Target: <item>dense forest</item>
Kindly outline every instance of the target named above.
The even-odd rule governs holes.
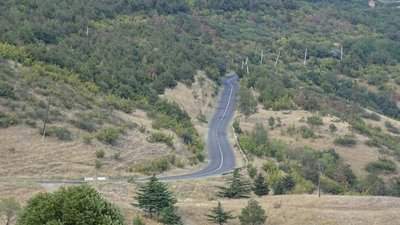
[[[256,101],[266,109],[279,110],[302,109],[334,114],[351,124],[355,130],[372,138],[376,145],[384,146],[394,155],[399,156],[400,142],[398,136],[380,134],[379,130],[364,124],[361,118],[366,115],[363,107],[395,119],[400,120],[399,96],[392,84],[400,85],[400,12],[389,5],[380,5],[376,8],[369,8],[366,1],[357,0],[352,1],[312,0],[305,1],[285,0],[230,0],[217,1],[205,0],[112,0],[91,0],[85,1],[69,0],[35,0],[29,1],[5,0],[0,2],[0,58],[11,59],[36,69],[39,75],[48,76],[56,81],[64,81],[93,92],[112,96],[117,99],[113,107],[129,112],[136,107],[146,110],[159,126],[173,130],[189,145],[200,161],[204,160],[203,152],[203,142],[195,130],[190,117],[176,104],[160,99],[165,89],[175,87],[179,81],[190,86],[197,70],[204,70],[209,78],[218,81],[228,71],[236,71],[241,78],[242,88],[256,90],[259,94]],[[314,169],[318,161],[330,161],[332,167],[326,169],[327,178],[335,194],[350,191],[364,192],[377,183],[363,184],[355,182],[354,174],[331,149],[318,153],[311,149],[305,149],[302,156],[295,152],[279,150],[285,148],[275,143],[277,151],[263,152],[258,156],[277,158],[281,161],[291,157],[305,165],[300,169],[293,165],[283,171],[301,170],[301,179],[305,184],[305,192],[311,192],[317,181]],[[20,98],[11,82],[0,81],[1,95],[13,99]],[[257,156],[256,149],[265,143],[258,143],[249,136],[241,136],[243,142],[248,141],[248,152]],[[364,80],[377,90],[372,90],[360,84]],[[379,188],[373,194],[393,194]],[[339,178],[335,177],[335,171],[345,175]]]

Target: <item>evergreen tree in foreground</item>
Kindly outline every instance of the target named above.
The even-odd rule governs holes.
[[[159,220],[157,220],[163,224],[170,225],[183,225],[181,218],[177,211],[177,208],[173,206],[170,206],[163,209],[162,210],[159,215]]]
[[[211,213],[207,215],[209,221],[216,224],[222,225],[225,223],[227,223],[227,221],[234,218],[232,215],[231,211],[224,211],[224,210],[221,203],[219,202],[218,201],[218,205],[211,210]]]
[[[253,192],[258,196],[263,196],[268,195],[270,190],[267,183],[265,181],[264,175],[263,177],[261,173],[260,172],[254,182]]]
[[[239,174],[239,169],[235,169],[232,178],[228,180],[229,187],[219,187],[221,190],[218,195],[221,197],[238,199],[241,198],[248,198],[251,191],[250,185],[245,181],[242,178],[240,172]]]
[[[265,214],[265,210],[260,206],[258,202],[253,199],[250,199],[247,206],[243,209],[242,208],[241,214],[239,217],[239,219],[242,225],[260,225],[264,224],[267,218]]]
[[[154,214],[158,215],[164,208],[173,207],[176,202],[176,200],[172,195],[167,189],[167,185],[165,183],[161,182],[153,175],[147,183],[140,187],[136,197],[135,198],[137,201],[137,206],[150,214],[151,218]]]

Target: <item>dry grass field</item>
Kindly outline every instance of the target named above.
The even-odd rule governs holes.
[[[146,139],[151,133],[157,131],[152,128],[152,120],[148,118],[146,112],[138,109],[130,113],[113,110],[113,116],[120,119],[124,124],[144,127],[147,131],[142,133],[138,127],[131,128],[113,145],[105,145],[94,138],[91,144],[85,144],[83,138],[88,133],[78,129],[62,121],[51,124],[57,126],[66,127],[73,133],[72,141],[61,141],[53,137],[47,137],[43,140],[39,133],[39,128],[34,128],[24,125],[13,126],[5,129],[0,129],[0,180],[19,179],[80,179],[90,176],[102,176],[115,177],[136,175],[140,177],[144,175],[132,173],[131,168],[138,163],[147,162],[166,155],[175,155],[179,161],[184,164],[184,168],[173,168],[164,175],[177,174],[195,170],[203,165],[190,166],[188,160],[191,155],[186,146],[172,131],[162,129],[163,133],[174,135],[174,149],[163,143],[149,143]],[[190,88],[181,83],[174,89],[166,91],[165,97],[177,102],[188,112],[200,133],[206,138],[207,124],[196,119],[200,109],[208,120],[212,112],[214,105],[217,100],[217,96],[210,96],[216,85],[200,71],[195,83]],[[97,150],[105,150],[105,157],[101,160],[101,167],[96,169],[96,154]],[[114,154],[120,154],[119,159],[115,159]]]
[[[400,220],[400,198],[386,197],[356,196],[340,196],[322,195],[319,199],[317,195],[284,195],[282,196],[268,196],[261,198],[255,198],[266,211],[268,218],[266,224],[275,225],[307,225],[311,224],[326,225],[379,225],[383,224],[388,225],[397,225]],[[205,214],[220,201],[226,210],[232,210],[235,216],[240,215],[240,211],[247,203],[247,199],[236,200],[218,199],[214,198],[218,190],[215,186],[224,184],[224,178],[218,177],[199,180],[170,182],[169,187],[178,198],[178,203],[179,211],[183,218],[185,225],[206,225],[210,224],[207,220]],[[157,225],[158,223],[146,217],[141,210],[132,206],[131,204],[136,191],[136,185],[125,183],[98,183],[92,185],[107,199],[113,202],[122,209],[127,218],[127,224],[131,224],[132,217],[139,215],[144,217],[147,225]],[[53,191],[58,189],[59,185],[46,185],[46,186],[22,184],[4,184],[0,183],[0,192],[1,196],[14,196],[19,201],[24,204],[29,198],[40,191]],[[228,223],[228,225],[236,225],[240,224],[237,218]]]

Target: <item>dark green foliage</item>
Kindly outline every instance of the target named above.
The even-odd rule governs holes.
[[[13,114],[12,115],[4,113],[5,112],[0,112],[0,128],[6,128],[10,126],[14,126],[18,124],[19,124],[19,119],[17,115]]]
[[[173,148],[174,147],[173,142],[173,137],[172,135],[168,135],[161,132],[154,132],[149,136],[147,140],[152,143],[157,142],[162,142],[168,145],[168,146]]]
[[[235,119],[232,126],[233,126],[234,130],[236,134],[241,134],[243,132],[240,126],[239,120],[237,119]]]
[[[257,167],[254,166],[250,164],[249,166],[248,164],[247,170],[249,175],[251,179],[255,179],[254,178],[257,174],[258,170],[257,172]]]
[[[175,156],[173,155],[169,155],[171,156],[162,156],[151,161],[137,164],[133,167],[136,172],[143,173],[149,175],[151,174],[164,172],[170,169],[171,165],[175,164],[176,160]]]
[[[111,145],[115,144],[119,137],[121,133],[121,129],[119,129],[112,127],[107,127],[109,128],[105,128],[99,131],[99,133],[97,133],[96,137],[98,140]]]
[[[286,193],[290,192],[295,187],[296,183],[292,175],[290,174],[287,175],[282,178],[282,184],[284,189]]]
[[[64,127],[60,127],[50,126],[46,128],[45,136],[57,137],[59,140],[68,141],[72,140],[72,135],[70,131],[66,128]],[[40,129],[40,132],[42,132],[42,129]]]
[[[347,135],[343,136],[335,138],[334,143],[334,144],[348,147],[351,147],[357,144],[357,143],[353,136],[352,136]]]
[[[250,199],[246,207],[242,209],[239,219],[242,225],[260,225],[265,224],[267,217],[265,214],[265,210],[260,206],[258,202],[253,199]]]
[[[336,128],[335,124],[331,123],[329,126],[330,133],[332,134],[336,132],[337,130],[337,126]]]
[[[207,214],[208,220],[209,221],[216,224],[222,225],[228,222],[228,220],[232,219],[234,218],[231,211],[225,211],[223,208],[221,203],[219,202],[218,201],[218,205],[212,209],[210,210],[210,214]]]
[[[95,132],[96,130],[96,128],[92,121],[91,121],[87,119],[83,120],[74,120],[70,121],[72,125],[73,125],[78,128],[84,130],[88,132]]]
[[[181,218],[177,211],[177,208],[173,206],[168,206],[161,210],[160,214],[159,212],[159,217],[158,221],[166,225],[183,225]]]
[[[101,149],[97,150],[95,154],[97,158],[101,159],[105,157],[105,153],[104,149]]]
[[[395,163],[389,159],[385,158],[380,158],[379,160],[372,162],[368,163],[365,169],[369,172],[373,173],[392,172],[396,171],[397,167]]]
[[[64,188],[53,193],[40,193],[28,201],[28,203],[23,212],[17,224],[20,225],[32,225],[55,224],[75,225],[79,224],[84,225],[121,225],[125,224],[125,220],[121,212],[118,208],[101,197],[99,193],[94,189],[86,185]]]
[[[392,191],[391,195],[396,197],[400,197],[400,178],[396,178],[395,180],[394,178],[394,181],[392,185]]]
[[[253,95],[250,89],[244,87],[242,88],[241,89],[239,95],[238,110],[244,114],[246,118],[253,114],[257,111],[257,101],[255,100]]]
[[[261,173],[259,173],[257,177],[254,181],[253,191],[254,193],[255,194],[260,197],[266,195],[268,195],[270,190],[269,189],[268,185],[265,180],[264,175],[263,177]]]
[[[173,207],[176,202],[176,200],[168,190],[166,183],[161,182],[153,175],[148,182],[140,186],[137,194],[135,198],[137,202],[137,206],[147,212],[152,216],[154,214],[158,215],[162,212],[164,208]]]
[[[399,128],[394,126],[393,124],[388,121],[385,122],[385,127],[386,127],[388,131],[394,134],[400,134],[400,130]]]
[[[133,219],[132,225],[145,225],[147,224],[143,221],[142,217],[138,216],[135,216]]]
[[[307,123],[312,126],[319,126],[323,125],[323,123],[322,119],[318,116],[310,116],[312,117],[307,117]]]
[[[237,199],[242,198],[248,198],[251,191],[251,189],[249,183],[242,178],[239,169],[235,169],[231,178],[228,179],[228,187],[219,187],[220,189],[219,195],[220,197]]]
[[[273,187],[273,194],[276,195],[281,195],[285,194],[285,190],[282,180],[278,180]]]
[[[301,126],[299,129],[299,133],[301,134],[302,138],[308,139],[309,138],[315,138],[316,136],[314,132],[314,131],[309,128],[305,126]]]
[[[15,99],[16,97],[14,87],[13,87],[9,84],[5,82],[1,81],[0,82],[0,97],[10,98],[11,99]]]

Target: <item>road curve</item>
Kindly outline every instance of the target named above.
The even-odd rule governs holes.
[[[209,164],[206,167],[199,171],[191,173],[173,176],[163,177],[158,178],[165,181],[174,180],[193,179],[222,174],[231,171],[235,168],[236,162],[235,155],[232,146],[229,141],[227,135],[228,127],[235,111],[237,98],[236,95],[239,89],[237,82],[237,75],[230,75],[225,78],[223,82],[223,88],[218,105],[209,123],[207,143]]]
[[[210,121],[209,122],[207,143],[209,164],[203,169],[199,171],[191,173],[173,176],[159,177],[160,180],[169,181],[175,180],[194,179],[221,174],[232,171],[235,167],[236,163],[235,155],[232,147],[228,139],[227,132],[230,121],[233,116],[235,111],[237,98],[236,95],[239,89],[237,82],[238,77],[235,75],[230,75],[225,78],[223,82],[224,89],[222,91],[218,105]],[[32,180],[30,181],[18,181],[21,182],[29,182],[45,184],[66,184],[64,183],[77,184],[90,183],[90,181],[78,180]],[[111,179],[110,182],[120,182],[124,180]],[[136,180],[140,182],[147,180],[140,178]],[[0,182],[11,182],[7,180],[0,180]]]

